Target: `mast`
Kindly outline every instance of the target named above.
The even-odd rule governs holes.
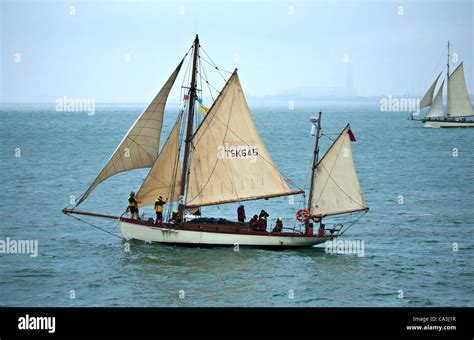
[[[319,142],[320,136],[321,122],[322,112],[319,112],[317,123],[316,139],[315,144],[313,155],[312,169],[311,180],[309,195],[308,202],[308,211],[311,211],[312,201],[314,186],[315,173],[317,166],[319,155]]]
[[[178,209],[183,217],[184,207],[185,207],[184,200],[185,190],[187,179],[189,172],[189,157],[191,146],[191,138],[193,134],[194,106],[196,98],[196,80],[197,66],[199,43],[199,39],[197,33],[194,42],[194,52],[193,59],[192,76],[190,88],[189,93],[189,103],[186,134],[185,143],[185,148],[184,152],[182,172],[181,176],[180,193],[180,201]]]
[[[446,107],[446,116],[449,117],[449,73],[450,55],[449,50],[450,46],[450,42],[448,40],[447,47],[447,72],[446,83],[447,88]]]

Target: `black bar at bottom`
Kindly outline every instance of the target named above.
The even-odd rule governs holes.
[[[33,308],[0,308],[0,336],[1,340],[18,337],[39,337],[124,336],[134,338],[145,336],[171,337],[180,336],[285,336],[291,339],[298,336],[323,337],[355,337],[400,338],[460,338],[473,339],[474,308]],[[54,333],[52,327],[52,319],[35,319],[54,316]],[[47,329],[19,329],[22,328],[38,328],[40,325]]]

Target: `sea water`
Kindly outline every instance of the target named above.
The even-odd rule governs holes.
[[[96,176],[145,105],[97,105],[95,112],[58,112],[53,105],[2,105],[0,114],[1,128],[0,221],[0,241],[37,242],[37,256],[22,252],[0,252],[0,305],[7,306],[474,306],[474,208],[474,129],[426,129],[418,122],[406,120],[407,113],[381,112],[379,102],[328,103],[298,103],[290,110],[287,103],[262,103],[251,106],[257,126],[275,163],[293,188],[308,189],[314,139],[308,118],[323,110],[321,148],[322,153],[346,124],[350,123],[357,141],[352,144],[357,171],[370,211],[359,219],[340,240],[363,243],[363,253],[343,253],[329,250],[325,245],[308,249],[274,251],[248,248],[190,248],[120,240],[116,221],[83,217],[88,222],[111,233],[107,233],[62,214],[61,210],[82,193]],[[146,168],[116,175],[100,185],[81,206],[80,210],[119,215],[126,209],[128,192],[139,188],[146,175]],[[272,226],[277,217],[283,217],[285,227],[296,227],[295,213],[304,203],[304,196],[293,196],[244,203],[248,217],[264,209],[271,214],[269,220]],[[203,209],[203,215],[236,218],[237,203]],[[171,110],[166,112],[163,131],[169,132],[177,113]],[[351,223],[361,216],[343,217],[342,223]],[[153,217],[153,209],[143,208],[141,213]],[[327,226],[339,221],[326,219]]]

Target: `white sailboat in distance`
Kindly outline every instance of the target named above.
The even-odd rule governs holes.
[[[465,79],[463,62],[460,63],[454,71],[450,74],[450,44],[448,40],[448,54],[446,79],[443,80],[437,91],[435,97],[434,94],[437,83],[441,75],[438,76],[429,88],[421,100],[419,110],[425,107],[430,107],[425,117],[421,119],[414,119],[412,114],[412,119],[421,121],[425,127],[443,128],[458,127],[474,127],[474,111],[467,88]],[[447,100],[446,112],[444,112],[443,105],[443,90],[446,82]]]
[[[199,39],[197,34],[190,51],[192,56],[191,82],[175,123],[162,148],[158,154],[165,105],[171,88],[175,82],[184,60],[179,64],[158,94],[131,127],[100,173],[72,208],[62,210],[66,214],[75,214],[116,219],[123,238],[154,242],[187,245],[233,245],[268,247],[307,247],[335,239],[345,231],[344,225],[330,229],[325,227],[323,220],[330,216],[368,211],[368,207],[361,189],[353,161],[351,143],[355,139],[349,125],[344,127],[319,161],[319,144],[322,114],[312,120],[317,132],[312,164],[311,183],[306,207],[295,211],[299,228],[285,229],[274,231],[258,229],[251,222],[239,222],[224,218],[207,218],[203,211],[207,206],[238,203],[249,200],[269,199],[274,197],[304,194],[304,190],[297,188],[292,189],[273,161],[259,133],[247,104],[237,71],[233,72],[200,123],[195,128],[196,104],[199,90],[197,78],[201,56]],[[151,168],[147,176],[136,195],[142,206],[152,205],[158,196],[168,197],[168,217],[161,221],[133,219],[124,212],[120,217],[76,210],[101,182],[118,173],[139,168]],[[171,211],[175,206],[179,218],[170,219]],[[202,212],[199,216],[190,216],[198,209]],[[234,147],[239,147],[240,152],[236,152]],[[313,231],[316,223],[319,230]]]

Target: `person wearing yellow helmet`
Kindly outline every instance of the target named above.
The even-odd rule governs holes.
[[[181,214],[176,210],[172,210],[172,214],[171,221],[176,223],[180,223],[182,221],[181,216]]]
[[[283,226],[283,221],[282,217],[278,217],[277,221],[276,222],[275,226],[272,231],[273,232],[282,232]]]

